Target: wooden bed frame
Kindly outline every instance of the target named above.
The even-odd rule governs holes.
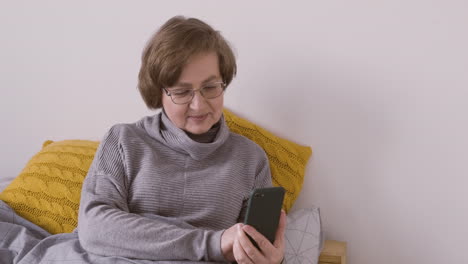
[[[319,258],[319,264],[346,264],[346,258],[347,244],[348,243],[339,241],[331,240],[326,240],[324,244],[324,246]]]

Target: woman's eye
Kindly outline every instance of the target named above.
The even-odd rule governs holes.
[[[217,88],[217,86],[215,85],[209,85],[211,86],[206,86],[202,89],[207,90],[212,90]]]
[[[175,96],[185,96],[190,94],[190,90],[177,90],[179,91],[174,91],[171,93]]]

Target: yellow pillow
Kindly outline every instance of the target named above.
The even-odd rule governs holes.
[[[307,146],[302,146],[293,142],[278,137],[263,128],[237,116],[225,108],[224,113],[226,122],[231,131],[244,136],[255,142],[265,150],[269,160],[272,177],[272,181],[275,186],[282,186],[286,190],[283,208],[287,211],[292,207],[294,202],[297,198],[301,190],[307,162],[312,153],[312,149]]]
[[[0,195],[0,199],[7,203],[11,207],[22,217],[38,225],[52,234],[68,232],[72,232],[77,225],[77,216],[81,192],[82,183],[90,166],[99,143],[94,141],[74,140],[68,140],[59,142],[47,141],[43,144],[43,149],[31,159],[21,173],[13,181]]]

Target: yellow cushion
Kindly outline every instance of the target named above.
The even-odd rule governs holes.
[[[292,207],[294,202],[297,198],[301,190],[307,162],[312,153],[311,147],[303,146],[282,138],[276,136],[263,128],[237,116],[225,108],[224,113],[226,122],[231,131],[244,136],[255,142],[265,150],[269,160],[272,177],[272,181],[275,186],[282,186],[286,190],[283,208],[287,211]]]
[[[32,158],[20,174],[0,195],[0,200],[4,201],[22,217],[40,226],[52,234],[70,232],[77,226],[77,218],[82,184],[100,142],[81,140],[66,140],[57,142],[49,141],[45,142],[41,151]],[[277,186],[282,186],[287,190],[283,207],[287,211],[291,208],[302,187],[305,168],[307,161],[311,154],[311,148],[299,145],[287,140],[277,137],[266,130],[250,122],[235,115],[228,110],[224,110],[225,117],[227,124],[232,131],[247,137],[255,142],[264,149],[269,159],[273,184]]]
[[[77,215],[81,192],[82,183],[90,166],[99,143],[94,141],[74,140],[68,140],[59,142],[47,141],[43,144],[43,149],[31,159],[21,173],[13,181],[0,195],[0,199],[7,203],[11,207],[22,217],[38,225],[53,234],[68,232],[72,232],[77,225]]]

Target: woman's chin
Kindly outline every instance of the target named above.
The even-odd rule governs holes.
[[[184,130],[192,134],[196,134],[197,135],[205,133],[209,131],[214,124],[213,123],[211,119],[207,116],[206,117],[202,119],[203,120],[189,118],[189,119]]]
[[[208,132],[211,127],[210,125],[206,124],[197,124],[199,125],[194,125],[188,126],[184,129],[185,131],[190,133],[192,134],[199,135]]]

